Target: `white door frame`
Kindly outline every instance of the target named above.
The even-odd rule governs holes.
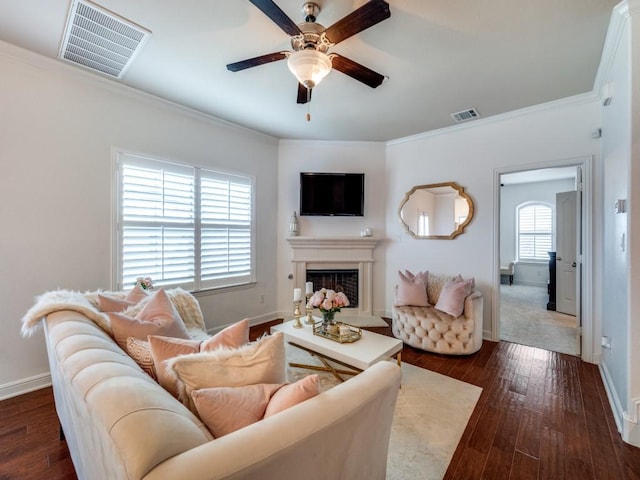
[[[500,305],[500,277],[499,268],[500,246],[500,176],[504,174],[548,168],[579,166],[582,170],[582,250],[583,254],[580,260],[582,264],[582,291],[581,300],[582,304],[580,309],[582,329],[581,359],[594,364],[594,355],[593,340],[595,336],[594,331],[593,310],[594,312],[593,277],[592,271],[593,265],[593,222],[592,218],[593,210],[593,181],[592,172],[594,156],[583,156],[540,163],[494,169],[494,212],[493,262],[493,288],[491,326],[491,341],[500,341],[499,309]]]

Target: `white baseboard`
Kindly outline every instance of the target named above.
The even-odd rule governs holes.
[[[611,406],[618,431],[621,433],[621,437],[625,442],[635,446],[640,447],[640,398],[634,399],[629,413],[625,411],[621,403],[606,365],[601,363],[599,367],[609,402]]]
[[[0,401],[47,387],[51,385],[51,377],[49,372],[0,385]]]
[[[283,318],[285,316],[280,312],[272,312],[264,314],[257,316],[248,318],[250,327],[260,325],[279,318]],[[231,325],[236,322],[231,322],[224,325],[214,327],[207,330],[207,334],[208,333],[212,335]]]
[[[624,441],[639,448],[640,446],[640,398],[633,399],[633,404],[631,414],[624,414],[624,420],[622,436]]]
[[[619,432],[623,432],[623,424],[624,412],[611,377],[608,371],[606,364],[602,363],[598,365],[610,405],[612,409],[617,428]]]

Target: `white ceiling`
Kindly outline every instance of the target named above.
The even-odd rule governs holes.
[[[616,0],[388,0],[392,17],[335,46],[332,50],[389,77],[381,86],[374,90],[334,70],[313,92],[310,123],[305,118],[308,107],[296,104],[296,81],[283,60],[235,73],[226,70],[226,64],[277,51],[290,50],[289,36],[247,0],[96,0],[98,4],[150,30],[153,34],[121,81],[130,86],[229,121],[281,138],[302,139],[387,141],[453,125],[450,114],[473,106],[485,117],[592,91],[611,12]],[[56,59],[71,0],[0,0],[0,39]],[[322,9],[317,21],[327,27],[366,2],[362,1],[318,0]],[[303,22],[301,8],[304,0],[275,0],[294,22]]]

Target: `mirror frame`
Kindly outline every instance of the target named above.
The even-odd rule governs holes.
[[[415,186],[409,191],[405,195],[399,206],[398,213],[398,217],[404,228],[410,236],[416,239],[453,239],[464,232],[465,228],[471,221],[474,215],[474,204],[472,198],[463,190],[465,189],[455,182],[444,182],[442,183],[428,184]],[[402,217],[402,210],[404,205],[408,202],[411,195],[418,190],[439,187],[450,187],[456,191],[457,191],[458,195],[464,198],[467,202],[469,210],[466,220],[461,224],[449,235],[437,235],[419,236],[413,232],[409,226],[404,221]]]

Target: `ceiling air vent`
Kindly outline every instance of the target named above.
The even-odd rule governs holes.
[[[466,121],[480,117],[480,115],[475,108],[470,108],[466,110],[451,114],[451,117],[458,123]]]
[[[77,65],[120,79],[124,74],[137,54],[151,34],[151,32],[90,2],[83,0],[75,0],[71,6],[59,55],[60,58]]]

